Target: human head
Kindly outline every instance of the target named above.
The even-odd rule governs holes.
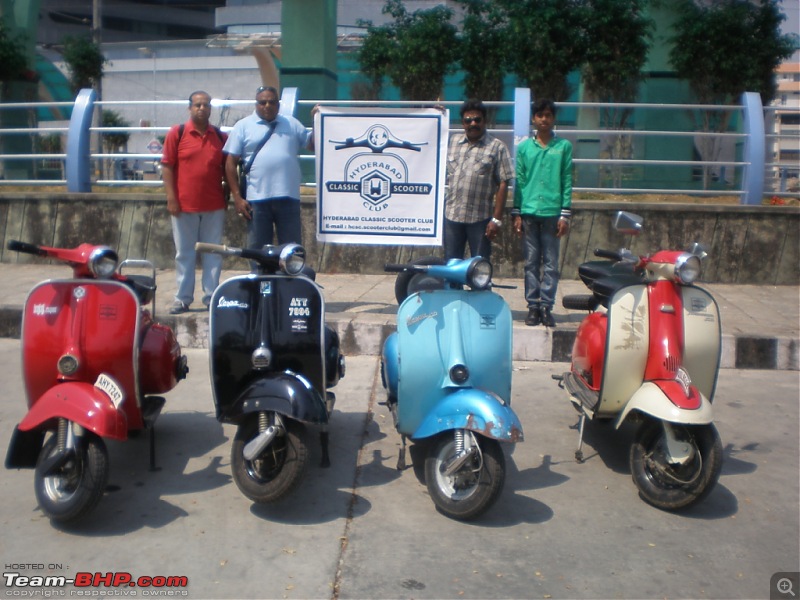
[[[538,136],[544,139],[549,139],[554,129],[556,110],[554,102],[548,99],[540,99],[534,103],[532,119],[533,126],[536,131]]]
[[[279,96],[276,88],[269,86],[261,86],[256,91],[256,102],[255,109],[260,118],[270,121],[275,119],[279,111]]]
[[[474,99],[469,99],[462,104],[460,111],[463,128],[468,139],[473,142],[478,140],[484,135],[486,128],[486,109],[484,105],[480,100]]]
[[[208,123],[211,111],[211,97],[206,91],[196,91],[189,95],[189,108],[190,118],[195,125],[206,126]]]

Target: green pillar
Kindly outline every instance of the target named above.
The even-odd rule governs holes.
[[[0,17],[10,34],[19,34],[22,49],[27,59],[28,69],[32,72],[35,68],[35,43],[38,25],[39,0],[16,1],[12,0],[0,0]],[[4,102],[38,102],[38,84],[34,81],[20,79],[0,82],[0,99]],[[8,109],[0,111],[0,128],[24,128],[36,126],[36,111],[32,109]],[[5,135],[0,140],[0,154],[29,154],[32,149],[31,137],[27,135]],[[34,174],[34,164],[29,161],[9,160],[3,165],[2,174],[6,179],[31,179]]]
[[[282,22],[281,33],[282,45],[281,68],[281,88],[297,87],[299,99],[309,100],[336,99],[337,87],[336,61],[337,55],[337,0],[284,0],[282,4]],[[310,107],[303,107],[296,116],[304,122],[308,121]]]

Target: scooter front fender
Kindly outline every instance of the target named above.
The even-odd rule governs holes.
[[[62,418],[75,423],[103,438],[122,440],[127,439],[128,424],[124,411],[118,410],[107,394],[93,385],[85,382],[66,382],[50,387],[33,405],[17,427],[21,431],[29,431],[39,428],[49,421]],[[133,399],[127,399],[123,401],[133,401]]]
[[[698,392],[700,400],[698,408],[694,409],[681,408],[671,400],[665,391],[654,382],[644,382],[641,386],[633,395],[614,423],[618,429],[632,411],[637,411],[663,421],[686,424],[708,424],[713,422],[712,406],[706,397]]]
[[[298,421],[309,423],[323,424],[328,422],[328,415],[325,401],[309,382],[304,380],[295,374],[282,373],[275,376],[265,377],[251,383],[242,393],[232,409],[223,420],[230,422],[237,422],[241,416],[252,412],[273,411]]]
[[[521,422],[512,409],[493,394],[474,388],[458,389],[443,399],[424,419],[411,438],[420,439],[431,437],[445,431],[456,429],[468,429],[489,438],[507,442],[521,442],[524,438]]]

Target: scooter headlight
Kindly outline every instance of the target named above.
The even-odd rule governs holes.
[[[280,255],[279,262],[281,270],[290,275],[297,275],[304,269],[306,255],[303,247],[297,244],[288,244],[282,248]]]
[[[94,249],[89,258],[88,265],[91,272],[98,278],[104,279],[109,278],[113,275],[116,270],[119,261],[117,253],[110,248],[103,246]]]
[[[686,253],[680,255],[676,261],[675,266],[675,275],[678,281],[684,284],[691,284],[699,277],[701,269],[700,257]]]
[[[492,266],[489,261],[480,257],[476,257],[468,267],[467,276],[467,280],[468,284],[471,288],[480,290],[488,288],[491,283],[492,277]]]
[[[70,354],[65,354],[60,357],[57,363],[57,368],[60,374],[67,376],[70,376],[77,372],[79,367],[79,363],[78,358]]]
[[[455,383],[459,385],[464,384],[469,378],[469,370],[465,365],[461,364],[457,364],[452,367],[449,372],[450,379]]]

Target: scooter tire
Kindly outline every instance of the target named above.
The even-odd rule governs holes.
[[[108,480],[109,466],[107,450],[103,440],[94,434],[87,432],[76,447],[76,456],[70,459],[60,470],[58,475],[43,475],[42,463],[56,450],[57,436],[53,433],[45,443],[40,453],[34,475],[34,488],[39,507],[53,522],[62,523],[75,522],[86,516],[98,503],[104,494]]]
[[[304,440],[304,427],[301,423],[286,419],[285,423],[286,431],[285,435],[276,437],[256,460],[249,461],[244,458],[243,451],[246,444],[258,434],[258,419],[254,417],[239,425],[232,445],[231,456],[232,475],[240,491],[253,502],[261,504],[275,503],[288,495],[300,484],[308,462],[308,450]]]
[[[639,491],[640,497],[647,503],[660,509],[672,511],[684,509],[696,504],[708,496],[719,479],[722,465],[723,455],[721,440],[714,425],[673,425],[681,439],[690,442],[695,449],[695,455],[688,464],[677,467],[668,463],[664,458],[665,433],[662,422],[655,420],[647,420],[638,430],[630,451],[630,467],[633,480]]]
[[[448,477],[440,472],[440,467],[454,452],[455,442],[452,435],[442,435],[430,448],[425,460],[425,480],[429,493],[438,511],[452,519],[466,521],[475,519],[488,510],[497,500],[504,486],[505,476],[505,457],[499,443],[495,440],[477,436],[481,450],[482,460],[479,464],[467,464],[456,477]],[[479,466],[477,472],[472,469]]]

